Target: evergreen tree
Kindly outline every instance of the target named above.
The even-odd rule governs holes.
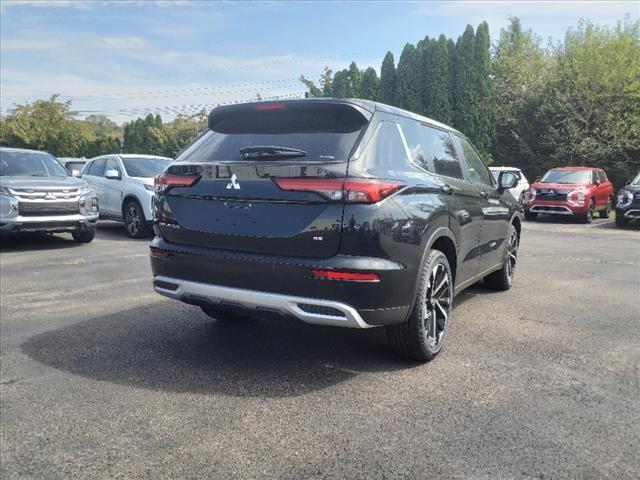
[[[352,62],[349,67],[347,75],[348,81],[348,97],[355,98],[359,98],[360,94],[359,90],[360,86],[362,73],[358,68],[355,62]]]
[[[394,57],[390,50],[385,56],[381,67],[381,71],[378,94],[377,98],[380,102],[391,105],[397,105],[397,89],[396,85],[397,81],[397,76],[395,66]]]
[[[428,36],[416,44],[416,53],[417,57],[416,62],[417,76],[415,84],[415,88],[417,88],[420,98],[420,109],[416,112],[424,115],[428,115],[428,103],[429,101],[428,94],[432,81],[431,74],[432,76],[431,62],[432,50],[430,38]]]
[[[338,98],[348,98],[352,96],[350,85],[349,73],[347,69],[336,72],[336,73],[333,79],[331,90],[332,90],[332,96]]]
[[[374,100],[377,98],[379,89],[379,80],[376,72],[374,68],[370,67],[364,71],[362,75],[361,80],[359,87],[359,98]]]
[[[487,161],[490,161],[493,109],[493,101],[492,87],[490,75],[491,63],[489,29],[487,22],[482,22],[477,28],[475,42],[475,59],[474,86],[476,97],[476,120],[473,131],[474,143],[476,147]]]
[[[448,62],[449,70],[449,81],[450,85],[449,90],[449,102],[451,115],[450,118],[450,125],[454,125],[455,105],[456,105],[455,94],[455,87],[454,87],[456,75],[455,71],[456,57],[456,47],[455,42],[450,37],[447,41]]]
[[[454,109],[454,126],[469,137],[475,145],[476,139],[474,135],[477,116],[477,99],[476,90],[474,87],[476,75],[475,72],[475,34],[472,25],[467,25],[464,33],[458,40],[456,44],[455,66],[454,95],[455,104]]]
[[[421,103],[420,94],[418,88],[416,88],[416,81],[418,77],[418,68],[416,47],[412,44],[406,44],[399,59],[397,73],[397,84],[398,106],[407,110],[415,112],[420,111]]]

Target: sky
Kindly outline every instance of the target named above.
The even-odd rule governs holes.
[[[336,71],[355,61],[361,69],[371,65],[379,71],[383,55],[390,49],[398,60],[403,44],[442,34],[457,39],[468,23],[475,26],[485,19],[489,24],[492,41],[496,41],[509,16],[519,16],[525,28],[530,28],[546,41],[560,42],[568,28],[575,27],[582,17],[598,24],[614,25],[628,14],[634,20],[640,17],[640,1],[520,1],[328,2],[220,2],[176,0],[115,0],[109,1],[73,0],[0,0],[0,108],[3,114],[14,105],[60,93],[62,99],[72,101],[72,107],[82,117],[93,113],[106,115],[120,123],[151,113],[160,113],[167,121],[179,113],[189,114],[222,103],[251,100],[257,97],[302,96],[305,88],[297,79],[301,74],[316,81],[326,66]]]

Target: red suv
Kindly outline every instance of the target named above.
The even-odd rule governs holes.
[[[613,204],[613,186],[602,169],[587,167],[562,167],[549,170],[541,179],[534,182],[529,190],[525,192],[523,205],[526,220],[535,220],[539,214],[570,215],[577,216],[584,224],[592,221],[594,212],[598,211],[600,218],[608,218]]]

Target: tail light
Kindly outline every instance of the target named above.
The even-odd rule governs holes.
[[[163,194],[168,192],[171,188],[178,187],[191,187],[202,177],[196,174],[182,175],[165,173],[161,173],[154,178],[154,190],[156,194]]]
[[[318,278],[330,280],[365,282],[379,282],[380,278],[378,274],[372,273],[355,272],[335,270],[314,269],[312,272],[315,277]]]
[[[397,181],[368,178],[347,179],[341,178],[333,178],[302,177],[298,178],[273,178],[274,182],[284,191],[302,191],[316,193],[329,201],[336,202],[371,204],[382,200],[402,188],[405,184]]]
[[[150,256],[152,257],[163,258],[167,258],[170,254],[170,252],[154,247],[150,247]]]

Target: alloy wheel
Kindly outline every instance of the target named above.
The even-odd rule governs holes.
[[[449,272],[442,263],[438,263],[433,269],[429,277],[429,281],[424,302],[422,306],[423,310],[422,315],[426,342],[432,350],[439,347],[443,340],[448,323],[452,306],[453,296],[452,284]]]
[[[141,221],[140,222],[140,217],[135,204],[131,203],[127,208],[125,217],[127,229],[128,233],[133,236],[137,234],[139,230]]]

